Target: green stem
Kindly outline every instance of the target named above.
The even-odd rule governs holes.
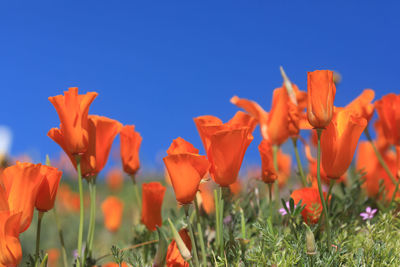
[[[58,231],[61,247],[62,255],[63,259],[63,263],[64,267],[68,267],[67,255],[65,247],[64,239],[62,230],[55,207],[54,206],[53,211],[54,215],[56,224]]]
[[[220,240],[220,229],[219,217],[220,219],[219,212],[219,195],[217,189],[214,190],[215,208],[215,217],[216,221],[215,225],[216,229],[216,242],[218,248],[221,241]]]
[[[223,227],[223,223],[224,207],[224,203],[222,191],[222,187],[219,187],[219,201],[218,199],[219,207],[219,221],[220,225],[219,229],[220,237],[220,256],[222,257],[224,254],[224,246]]]
[[[270,205],[272,202],[272,188],[273,184],[272,183],[268,183],[269,198]]]
[[[202,264],[203,266],[207,266],[206,250],[205,249],[204,237],[202,227],[200,223],[197,223],[197,229],[200,240],[201,255],[202,259]]]
[[[139,189],[136,181],[136,177],[132,175],[131,178],[133,183],[135,199],[137,205],[139,209],[140,211],[142,207],[142,205],[140,195]]]
[[[275,145],[272,146],[273,152],[273,162],[274,168],[278,176],[279,177],[279,173],[278,158],[278,154],[279,146]],[[275,205],[276,209],[279,209],[279,203],[280,199],[279,192],[279,178],[274,182],[275,189],[274,187],[275,193]]]
[[[331,242],[330,223],[326,204],[322,189],[321,182],[320,171],[321,151],[321,138],[322,130],[324,129],[316,129],[318,138],[317,160],[317,176],[318,188],[321,201],[323,207],[323,211],[325,216],[326,224],[327,236],[328,234],[327,245],[329,249],[329,247]]]
[[[75,157],[78,175],[78,181],[80,200],[80,219],[79,223],[78,240],[77,248],[78,252],[77,267],[81,267],[80,266],[84,267],[85,265],[85,260],[82,256],[82,244],[83,236],[84,216],[84,206],[82,178],[81,170],[81,166],[80,162],[81,158],[78,154]]]
[[[197,248],[195,240],[195,236],[193,231],[191,221],[190,222],[189,210],[190,206],[188,205],[184,205],[185,214],[186,216],[189,229],[190,236],[191,240],[191,243],[193,248],[193,252],[195,264],[195,266],[199,267],[199,261],[197,252]]]
[[[87,237],[87,247],[85,251],[85,257],[87,256],[91,257],[92,255],[93,242],[94,238],[95,225],[96,219],[95,221],[96,215],[96,181],[97,177],[93,175],[88,181],[90,197],[90,212],[89,227]]]
[[[195,197],[194,200],[195,209],[196,213],[196,217],[197,223],[201,224],[202,223],[200,214],[199,209],[198,200],[197,202],[197,197]]]
[[[303,187],[305,187],[307,186],[307,182],[303,169],[298,150],[297,142],[297,138],[292,138],[292,141],[295,153],[296,159],[301,180]]]
[[[38,211],[38,221],[37,225],[36,242],[35,259],[35,266],[39,265],[38,264],[39,254],[40,246],[40,242],[41,226],[41,222],[44,215],[44,212]]]

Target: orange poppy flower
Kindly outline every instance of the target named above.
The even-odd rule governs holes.
[[[167,151],[169,155],[163,158],[164,163],[166,167],[173,186],[177,201],[181,204],[186,204],[191,203],[194,199],[198,190],[201,179],[203,178],[209,169],[209,163],[206,156],[197,155],[198,151],[193,145],[181,138],[177,138],[172,143],[170,147]]]
[[[115,192],[120,191],[123,185],[123,175],[122,171],[118,168],[114,168],[109,171],[108,172],[106,176],[106,181],[107,185],[110,190]]]
[[[236,195],[240,193],[242,189],[242,184],[240,180],[241,179],[237,179],[234,183],[230,184],[229,187],[230,190],[233,195]]]
[[[169,245],[167,249],[166,259],[166,263],[167,267],[189,267],[189,263],[184,260],[180,253],[175,240],[173,240]],[[180,237],[181,237],[189,251],[191,251],[191,241],[187,230],[182,228],[179,232]]]
[[[387,193],[391,187],[394,187],[392,182],[386,172],[381,165],[378,160],[371,144],[366,141],[362,141],[364,142],[360,142],[359,147],[357,152],[356,163],[356,169],[365,173],[363,187],[369,197],[376,197],[379,191],[379,183],[383,178],[386,193],[390,198],[392,195]],[[396,155],[391,151],[387,151],[382,154],[383,158],[395,178],[396,168]]]
[[[149,183],[142,183],[142,211],[141,222],[146,226],[149,231],[155,231],[157,226],[162,227],[162,218],[161,213],[163,200],[166,189],[161,183],[157,182],[151,182]]]
[[[115,120],[110,119],[106,117],[94,115],[88,115],[88,150],[84,153],[82,155],[80,163],[81,163],[81,172],[83,177],[88,178],[97,175],[104,167],[107,161],[110,150],[115,137],[120,131],[122,127],[122,124]],[[68,155],[76,170],[76,162],[75,158],[73,154],[68,154],[66,148],[60,139],[59,142],[60,145]]]
[[[75,87],[71,88],[62,95],[58,95],[53,97],[49,97],[49,101],[53,104],[59,116],[60,122],[60,129],[56,128],[52,128],[47,135],[61,146],[67,154],[74,155],[84,153],[88,148],[88,121],[87,119],[90,105],[97,95],[95,92],[89,92],[84,95],[78,95],[78,88]]]
[[[3,183],[8,199],[9,210],[16,213],[21,213],[19,233],[21,233],[28,229],[31,223],[36,200],[39,188],[43,180],[43,176],[40,172],[41,168],[41,164],[23,163],[17,162],[17,164],[6,168],[3,173]]]
[[[268,135],[269,139],[273,145],[280,145],[288,139],[289,135],[288,121],[289,115],[289,111],[288,107],[289,101],[289,97],[287,92],[285,88],[281,87],[274,90],[273,95],[273,100],[271,110],[269,114],[268,121]]]
[[[291,199],[292,197],[296,206],[302,199],[301,205],[305,205],[303,212],[302,210],[302,214],[304,221],[308,224],[317,224],[323,209],[320,198],[319,194],[318,189],[314,188],[302,188],[293,191],[291,195]],[[324,198],[326,195],[324,192]]]
[[[127,125],[122,128],[120,135],[120,149],[123,168],[125,172],[131,175],[135,175],[138,170],[140,166],[139,155],[139,151],[142,140],[142,138],[139,133],[135,131],[135,125]]]
[[[396,95],[392,93],[382,97],[381,99],[375,102],[375,107],[377,111],[380,123],[384,134],[387,140],[393,145],[400,145],[400,127],[399,129],[400,121],[400,95]]]
[[[261,177],[263,182],[266,183],[274,183],[276,179],[278,179],[277,171],[275,170],[273,162],[273,158],[272,145],[268,140],[264,139],[265,140],[262,140],[258,147],[260,153],[261,159]]]
[[[199,201],[199,205],[201,205],[204,211],[208,214],[214,214],[215,212],[215,203],[213,189],[211,185],[212,182],[210,181],[211,182],[200,183],[199,190],[199,194],[201,201]]]
[[[328,178],[337,179],[343,175],[350,165],[360,136],[367,125],[367,119],[360,117],[352,110],[346,109],[338,109],[335,113],[331,122],[322,133],[321,139],[322,165]]]
[[[370,89],[365,89],[360,95],[349,104],[346,107],[346,109],[351,109],[355,111],[358,115],[359,116],[364,117],[368,122],[371,119],[374,111],[374,105],[371,103],[375,96],[375,94],[374,90]]]
[[[105,228],[111,232],[116,232],[120,227],[122,219],[123,211],[124,204],[123,203],[120,199],[114,196],[110,196],[105,199],[101,205],[101,208],[103,213],[104,219]]]
[[[335,85],[333,81],[333,72],[328,70],[318,70],[313,72],[308,72],[308,77],[307,104],[307,112],[308,120],[311,125],[316,128],[325,128],[330,122],[332,118],[333,114],[333,104],[335,96],[336,89]]]
[[[58,261],[60,257],[60,251],[58,249],[54,248],[53,249],[49,249],[47,252],[48,256],[48,267],[57,267],[58,265]]]
[[[35,206],[40,212],[45,212],[53,208],[54,206],[56,196],[59,184],[62,174],[57,168],[44,165],[42,165],[40,169],[40,173],[44,177],[40,186],[38,192],[36,199]]]
[[[384,152],[389,149],[390,145],[389,141],[388,140],[385,135],[382,125],[382,123],[380,120],[376,120],[374,124],[374,127],[376,135],[376,140],[375,142],[377,147],[381,153]]]
[[[22,213],[20,212],[16,213],[8,211],[0,211],[0,266],[11,267],[18,266],[21,261],[22,257],[22,250],[19,238],[21,219]]]
[[[278,185],[280,188],[286,185],[287,181],[290,176],[291,170],[291,156],[287,154],[283,153],[281,149],[280,150],[279,148],[277,157],[278,161],[278,170],[279,168],[278,175]]]
[[[215,182],[221,186],[228,186],[236,181],[246,149],[253,139],[252,132],[254,129],[254,125],[251,120],[238,122],[234,120],[237,116],[236,116],[228,122],[224,124],[217,118],[212,116],[202,116],[194,119],[197,128],[204,145],[209,161],[211,164],[210,173]]]

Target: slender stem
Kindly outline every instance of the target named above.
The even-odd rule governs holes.
[[[223,228],[223,224],[224,206],[224,202],[222,192],[222,187],[219,187],[219,218],[220,228],[219,226],[220,234],[220,256],[222,257],[224,254],[224,245]]]
[[[326,201],[328,209],[328,214],[329,212],[330,208],[331,209],[329,201],[330,195],[331,197],[332,192],[335,182],[335,180],[334,179],[330,179],[330,182],[328,192],[326,197]]]
[[[38,264],[39,254],[40,246],[40,242],[41,226],[41,222],[44,215],[44,212],[38,211],[38,221],[37,225],[36,242],[35,259],[35,266],[39,265]]]
[[[82,242],[83,236],[84,216],[83,190],[82,179],[81,168],[80,161],[81,157],[78,155],[75,156],[77,167],[78,177],[78,181],[80,200],[80,219],[79,223],[78,242],[77,249],[78,254],[77,267],[81,267],[80,266],[84,267],[85,265],[85,260],[82,256]]]
[[[202,260],[202,264],[203,266],[207,266],[207,260],[205,247],[204,238],[202,227],[200,223],[197,223],[197,229],[200,240],[201,256]]]
[[[301,180],[303,187],[305,187],[307,186],[307,182],[303,169],[298,150],[297,142],[297,138],[292,138],[292,141],[295,153],[296,159]]]
[[[270,205],[272,202],[272,188],[273,184],[272,183],[268,183],[269,198]]]
[[[197,197],[195,197],[194,200],[195,209],[196,213],[196,217],[197,223],[201,224],[202,223],[200,215],[198,201],[197,202]]]
[[[395,185],[395,189],[392,196],[390,204],[391,205],[395,199],[399,188],[399,181],[397,181]],[[400,146],[396,146],[396,150],[397,164],[398,164],[397,169],[399,169],[400,165],[399,167],[400,157]]]
[[[64,267],[68,267],[67,255],[65,247],[64,239],[62,230],[55,207],[54,206],[53,211],[55,218],[55,220],[58,231],[61,247],[62,254],[63,258],[63,263]]]
[[[139,211],[142,207],[142,205],[140,195],[139,189],[136,181],[136,177],[132,175],[131,178],[133,183],[135,199],[137,205],[139,209]]]
[[[328,236],[327,243],[328,249],[329,247],[331,242],[330,223],[326,204],[322,189],[321,182],[320,171],[321,151],[321,138],[322,130],[324,129],[316,129],[318,138],[317,160],[317,176],[318,188],[321,201],[323,207],[323,211],[325,216],[326,224],[326,228]]]
[[[219,212],[219,195],[217,190],[214,190],[215,208],[215,217],[216,221],[215,225],[216,229],[216,242],[218,248],[221,241],[220,240],[220,229],[219,217],[220,219]]]
[[[200,266],[197,252],[197,248],[195,240],[195,236],[193,230],[192,225],[190,221],[189,210],[190,206],[188,205],[184,205],[185,214],[186,216],[189,229],[190,236],[191,240],[191,243],[193,248],[193,252],[195,264],[195,266]]]
[[[90,212],[89,227],[87,237],[87,247],[85,251],[85,257],[87,256],[91,257],[92,256],[92,252],[94,236],[95,227],[96,209],[96,181],[97,177],[93,176],[88,180],[90,197]]]
[[[148,245],[153,244],[158,242],[160,240],[150,240],[152,241],[148,241],[134,245],[127,247],[123,249],[120,250],[122,251],[127,251],[133,249],[142,247]],[[109,253],[109,254],[104,255],[96,259],[95,261],[98,262],[103,259],[109,257],[113,255]]]
[[[278,158],[278,154],[279,146],[275,145],[272,146],[273,152],[273,162],[274,168],[278,176],[279,177],[279,173]],[[275,204],[277,210],[279,207],[280,196],[279,195],[279,178],[274,182],[275,189],[274,187],[275,193]]]

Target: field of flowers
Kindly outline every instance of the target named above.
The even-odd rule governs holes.
[[[118,121],[102,116],[90,115],[90,106],[97,96],[96,92],[78,93],[78,88],[70,88],[62,95],[48,97],[59,117],[54,123],[60,127],[49,129],[48,136],[62,148],[66,156],[63,163],[56,159],[47,158],[45,163],[18,162],[8,155],[0,155],[0,267],[25,266],[79,266],[283,266],[400,266],[399,178],[400,174],[400,95],[389,94],[376,101],[373,89],[366,89],[355,99],[345,107],[334,106],[336,87],[341,77],[331,70],[318,70],[307,73],[307,91],[300,90],[287,76],[281,67],[283,86],[273,91],[271,111],[266,111],[254,101],[234,96],[229,101],[239,109],[227,123],[212,115],[200,116],[187,123],[189,127],[196,127],[207,155],[200,155],[199,150],[177,132],[163,158],[165,172],[153,177],[151,182],[137,174],[140,167],[139,150],[143,137],[133,125],[123,125]],[[246,150],[251,142],[259,142],[260,166],[239,179],[239,173]],[[103,174],[114,140],[119,134],[122,169],[114,168]],[[293,144],[294,158],[282,152],[280,147],[287,142]],[[252,134],[258,125],[263,140],[255,140]],[[72,162],[73,169],[65,169],[65,159]],[[302,166],[301,158],[307,158],[308,166]],[[105,180],[96,179],[100,175],[106,176]],[[359,141],[363,133],[367,141]],[[372,119],[376,111],[377,119]]]

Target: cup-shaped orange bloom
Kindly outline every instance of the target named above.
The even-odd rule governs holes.
[[[400,145],[400,126],[399,128],[400,122],[400,95],[396,95],[392,93],[382,97],[381,99],[375,102],[375,107],[385,136],[388,141],[393,145]]]
[[[131,175],[135,175],[138,170],[140,166],[139,155],[139,151],[142,140],[142,138],[139,133],[135,131],[135,125],[127,125],[122,128],[120,135],[120,150],[123,168],[125,172]]]
[[[117,197],[113,196],[110,196],[105,199],[101,205],[102,212],[103,212],[105,228],[111,232],[116,232],[120,227],[122,219],[124,203]]]
[[[86,152],[81,155],[81,171],[83,177],[88,178],[97,175],[104,167],[107,161],[110,150],[115,137],[121,130],[122,124],[115,120],[102,116],[92,115],[88,115],[88,148]],[[73,154],[69,154],[67,153],[75,167],[76,169],[76,160]],[[61,141],[59,143],[66,153],[67,149]]]
[[[379,120],[376,120],[374,124],[375,134],[376,132],[376,138],[375,142],[377,147],[381,153],[382,153],[389,149],[390,145],[389,140],[386,138],[382,124],[383,123]]]
[[[235,182],[229,185],[230,192],[234,195],[238,195],[242,190],[243,188],[242,183],[239,178]]]
[[[333,79],[333,72],[328,70],[317,70],[313,72],[308,72],[308,76],[307,105],[307,114],[309,123],[315,128],[325,128],[330,122],[332,118],[333,114],[333,104],[336,92],[336,88]]]
[[[23,163],[17,162],[17,164],[6,168],[3,173],[3,182],[8,201],[9,210],[16,213],[21,213],[19,232],[21,233],[28,229],[31,223],[36,200],[39,188],[43,180],[43,176],[40,171],[41,169],[41,164]]]
[[[208,159],[211,164],[210,172],[214,181],[221,186],[228,186],[236,181],[242,162],[246,150],[253,139],[252,132],[254,129],[254,123],[250,120],[241,120],[241,124],[239,121],[234,119],[238,117],[236,114],[230,121],[224,124],[217,118],[212,116],[203,116],[195,118],[194,120],[207,154]],[[244,115],[239,115],[243,118]]]
[[[19,231],[21,220],[22,212],[16,213],[8,211],[0,211],[0,266],[10,267],[14,267],[18,266],[22,258],[22,250],[21,245],[19,239]]]
[[[142,211],[141,222],[146,226],[149,231],[155,231],[157,226],[162,227],[162,217],[161,213],[163,200],[166,189],[161,183],[157,182],[151,182],[149,183],[142,183]]]
[[[58,114],[60,121],[60,129],[56,128],[52,128],[47,135],[60,145],[64,149],[66,153],[72,155],[84,153],[88,148],[88,121],[87,119],[90,105],[97,95],[95,92],[89,92],[84,95],[78,95],[78,88],[74,87],[65,92],[64,95],[58,95],[53,97],[49,97],[49,101],[53,104]]]
[[[280,188],[286,185],[287,181],[290,176],[291,172],[291,156],[282,152],[281,148],[278,152],[278,157],[277,155],[278,163],[278,185]]]
[[[54,206],[56,196],[62,174],[57,168],[44,165],[42,165],[40,171],[41,175],[43,175],[43,179],[38,191],[35,204],[36,209],[42,212],[45,212],[53,208]]]
[[[277,171],[275,170],[273,162],[273,157],[272,146],[269,140],[263,139],[265,140],[262,140],[258,147],[260,153],[261,159],[261,177],[263,182],[268,183],[274,183],[276,179],[278,179]]]
[[[374,100],[375,94],[374,90],[370,89],[365,89],[361,94],[350,103],[346,106],[346,109],[350,109],[354,110],[357,114],[359,116],[364,117],[368,122],[371,119],[374,111],[374,104],[370,103]]]
[[[109,189],[112,191],[117,192],[115,191],[120,191],[123,185],[123,175],[122,171],[118,168],[113,168],[107,173],[106,178],[106,183]]]
[[[310,187],[312,188],[303,188],[292,191],[291,197],[294,201],[296,206],[302,199],[301,205],[305,205],[304,211],[303,209],[302,214],[304,221],[308,224],[314,224],[318,223],[323,207],[322,208],[321,200],[319,194],[318,189]],[[324,192],[324,198],[326,195]]]
[[[194,199],[198,190],[201,179],[203,178],[209,169],[210,164],[205,156],[198,155],[198,150],[195,148],[188,142],[181,138],[179,138],[174,140],[167,152],[169,155],[162,159],[167,169],[175,194],[177,201],[181,204],[186,204],[191,203]]]
[[[199,194],[201,201],[199,201],[199,204],[207,214],[214,214],[215,210],[215,203],[213,189],[211,185],[212,182],[211,181],[209,182],[201,183],[199,187]]]
[[[367,121],[365,118],[357,116],[357,113],[350,109],[337,109],[331,122],[322,133],[321,139],[322,161],[322,165],[328,178],[337,179],[343,175],[351,164],[359,138],[367,125]]]
[[[390,196],[393,196],[387,192],[394,186],[388,175],[379,162],[372,146],[368,141],[364,141],[360,142],[356,158],[356,169],[366,174],[362,178],[366,180],[362,185],[366,192],[369,197],[377,197],[379,190],[379,186],[380,180],[383,180],[385,188],[386,194]],[[389,168],[394,177],[396,173],[396,154],[392,151],[385,151],[382,155],[385,162]]]
[[[166,263],[167,267],[189,267],[189,263],[185,261],[181,255],[175,240],[173,240],[169,245],[167,249],[166,259]],[[191,241],[187,230],[182,228],[179,232],[179,234],[189,251],[191,251],[192,246],[191,245]]]
[[[285,88],[281,87],[274,90],[273,95],[273,100],[271,110],[269,114],[268,121],[268,137],[272,144],[276,145],[280,145],[286,141],[289,136],[288,119],[289,115],[289,111],[288,107],[289,99],[288,94]]]

